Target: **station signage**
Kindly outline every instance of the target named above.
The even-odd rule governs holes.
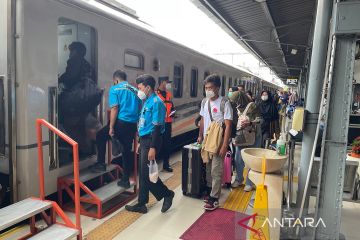
[[[286,82],[286,84],[291,85],[297,85],[298,81],[298,79],[296,78],[288,78]]]

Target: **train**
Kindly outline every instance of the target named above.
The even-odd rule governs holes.
[[[35,120],[42,117],[58,128],[58,78],[65,70],[69,52],[68,47],[71,42],[79,41],[85,44],[87,49],[86,59],[94,68],[98,87],[104,89],[104,99],[95,112],[101,123],[106,124],[106,97],[109,89],[112,85],[112,75],[115,70],[122,69],[126,72],[130,83],[134,85],[136,77],[145,73],[151,74],[156,78],[168,77],[173,80],[172,87],[174,104],[177,111],[173,126],[173,138],[177,139],[197,130],[194,121],[199,111],[198,106],[204,96],[203,81],[210,73],[219,73],[222,78],[221,94],[226,95],[229,87],[243,83],[247,90],[251,90],[255,95],[264,89],[274,92],[279,86],[263,80],[247,71],[223,63],[164,37],[157,33],[146,24],[110,6],[101,4],[98,0],[1,0],[0,5],[0,65],[0,147],[1,198],[9,194],[12,202],[18,201],[30,196],[38,196],[38,158]],[[58,146],[52,135],[43,129],[45,165],[45,184],[46,196],[57,192],[57,178],[73,172],[72,164],[59,164]],[[89,156],[80,160],[80,167],[85,168],[92,164],[95,156]]]

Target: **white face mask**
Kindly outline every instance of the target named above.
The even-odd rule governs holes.
[[[166,86],[166,90],[170,91],[172,87],[171,83],[167,83]]]
[[[214,91],[208,90],[210,91],[206,91],[206,97],[209,98],[213,98],[215,95]]]
[[[263,101],[267,101],[268,100],[268,96],[267,95],[265,96],[261,96],[261,98]]]
[[[145,92],[144,92],[140,90],[137,92],[137,96],[142,100],[145,100],[147,96],[146,96]]]

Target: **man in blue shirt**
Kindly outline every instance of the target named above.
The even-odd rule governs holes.
[[[142,108],[138,126],[138,132],[140,139],[140,147],[139,151],[140,155],[139,182],[140,183],[139,190],[138,203],[132,206],[130,205],[125,206],[125,209],[132,212],[147,213],[147,209],[146,205],[149,200],[149,191],[153,194],[158,201],[164,199],[163,205],[161,210],[164,214],[171,206],[174,195],[173,191],[169,190],[159,178],[156,183],[151,182],[149,178],[149,169],[148,164],[152,161],[156,161],[155,157],[161,148],[162,136],[165,130],[165,114],[166,110],[164,104],[154,91],[155,83],[155,79],[150,75],[146,74],[138,77],[136,81],[138,85],[138,97],[145,101]]]
[[[114,86],[110,87],[109,96],[110,118],[110,123],[97,133],[96,142],[98,153],[98,162],[91,168],[95,172],[106,171],[105,157],[107,141],[112,137],[117,138],[123,146],[123,150],[122,154],[123,158],[123,177],[118,183],[119,186],[126,188],[130,187],[129,177],[130,175],[131,162],[134,161],[133,156],[131,153],[131,148],[135,135],[141,107],[141,101],[137,95],[137,89],[132,86],[126,81],[127,77],[125,71],[117,70],[113,75]]]

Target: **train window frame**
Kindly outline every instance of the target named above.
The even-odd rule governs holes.
[[[184,66],[182,63],[178,62],[175,62],[173,66],[173,87],[174,85],[173,92],[173,97],[176,98],[181,98],[183,94],[183,88],[184,70]],[[175,75],[175,68],[177,68],[178,66],[181,70],[181,75],[179,76]],[[179,82],[176,81],[180,80],[179,81]]]
[[[161,68],[161,64],[159,58],[155,57],[153,60],[152,65],[153,63],[152,68],[152,70],[155,72],[159,72]]]
[[[194,67],[192,67],[190,73],[190,97],[195,98],[197,97],[198,91],[198,68]],[[193,71],[197,72],[196,73],[196,77],[197,78],[193,79]]]
[[[225,96],[225,94],[226,90],[225,92],[226,78],[227,78],[226,75],[223,75],[221,78],[221,96]]]
[[[204,82],[207,77],[211,74],[209,70],[205,70],[204,73],[204,78],[202,86],[203,84],[203,95],[205,98],[206,94],[205,90],[205,86]]]
[[[130,49],[125,49],[124,54],[124,67],[127,68],[140,70],[144,70],[145,63],[145,59],[144,55],[140,52]],[[126,57],[127,55],[131,55],[134,56],[139,57],[140,66],[139,67],[128,65],[127,65],[126,61]]]

